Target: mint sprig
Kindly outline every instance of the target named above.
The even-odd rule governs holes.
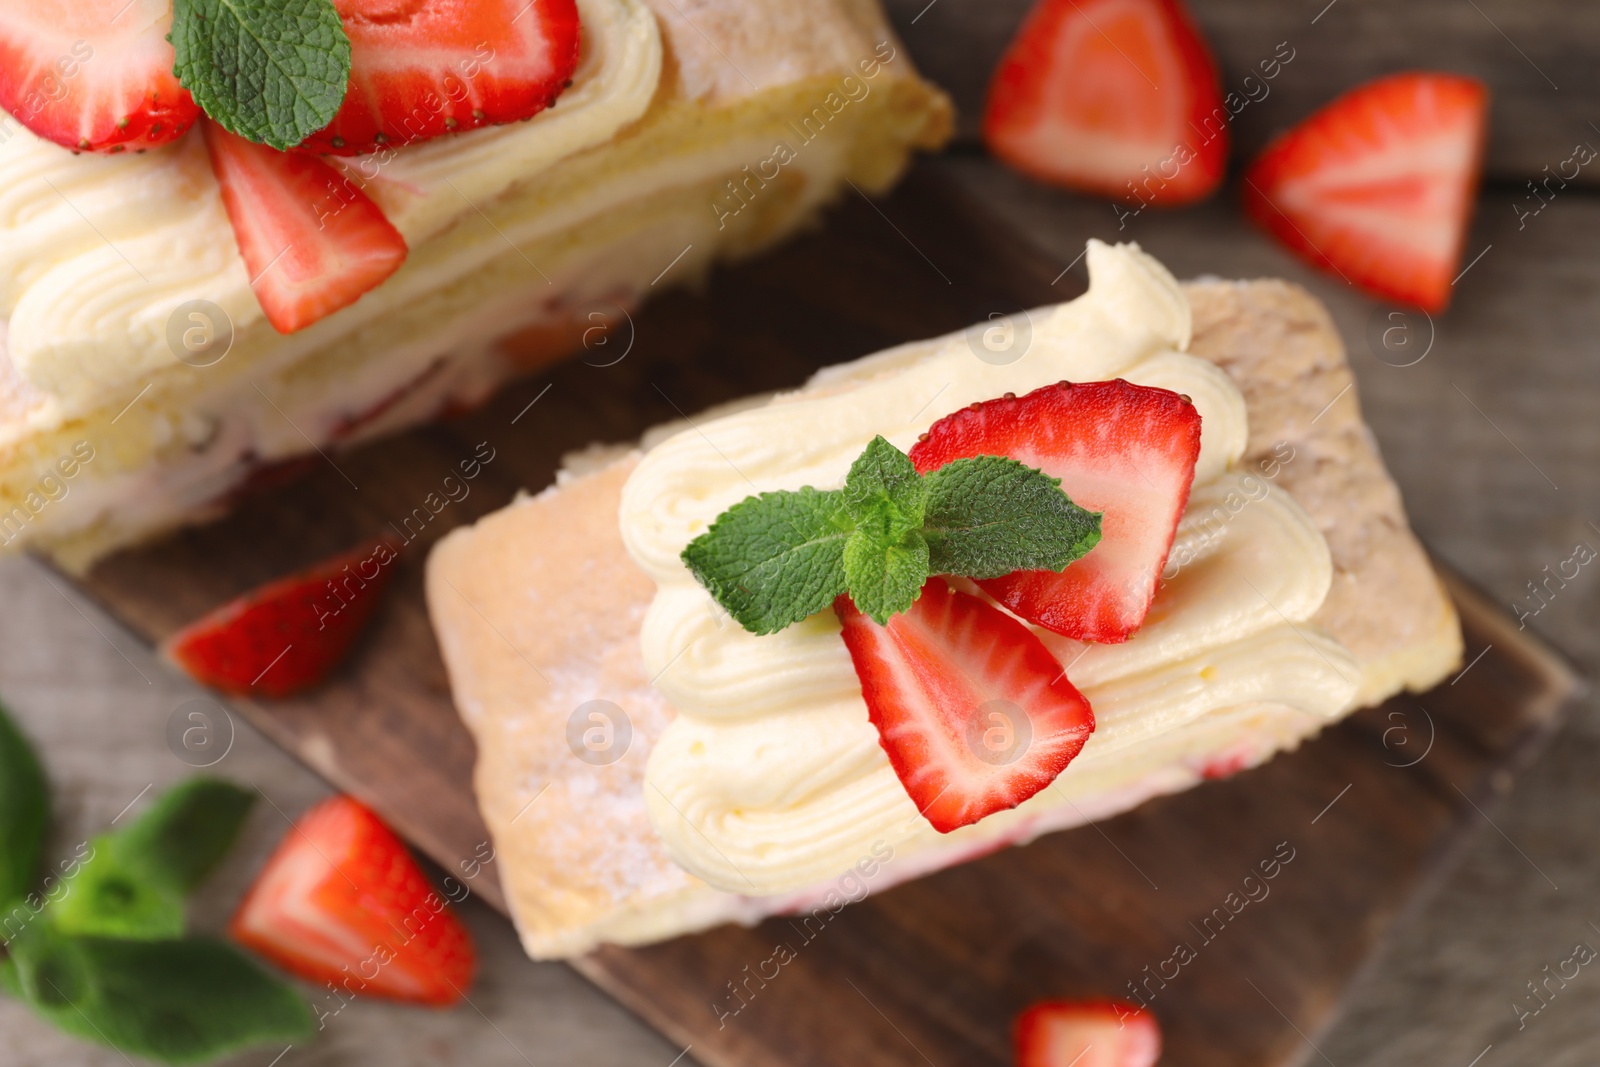
[[[726,511],[681,553],[686,566],[740,625],[754,634],[773,634],[829,606],[835,597],[848,592],[858,609],[881,624],[911,607],[930,574],[946,574],[984,580],[1021,570],[1060,571],[1090,550],[1100,540],[1100,516],[1075,505],[1060,488],[1060,481],[1013,459],[989,455],[960,459],[926,475],[919,475],[908,457],[879,435],[853,464],[842,489],[765,493],[747,498]]]
[[[209,117],[236,135],[284,151],[332,122],[347,92],[351,65],[351,45],[332,0],[175,0],[171,38],[176,54],[175,75]]]
[[[313,1014],[294,988],[224,941],[183,935],[185,898],[230,849],[253,795],[219,779],[194,779],[167,791],[129,825],[79,846],[76,859],[61,862],[41,883],[35,881],[49,809],[49,791],[35,754],[0,706],[0,993],[21,1000],[37,1015],[69,1034],[112,1047],[121,1053],[174,1064],[198,1064],[256,1044],[299,1042],[314,1034]]]

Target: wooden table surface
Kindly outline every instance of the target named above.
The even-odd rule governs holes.
[[[1420,363],[1394,367],[1366,342],[1375,304],[1303,268],[1239,222],[1230,194],[1184,213],[1144,214],[1121,231],[1109,206],[1038,187],[991,165],[968,146],[940,164],[1071,270],[1085,237],[1137,239],[1180,275],[1285,276],[1308,285],[1331,306],[1348,342],[1368,420],[1403,491],[1416,529],[1437,553],[1509,606],[1524,603],[1527,587],[1584,543],[1600,547],[1600,194],[1574,185],[1518,228],[1525,181],[1587,139],[1600,146],[1599,7],[1523,0],[1194,1],[1196,13],[1218,48],[1226,79],[1239,80],[1277,41],[1292,40],[1297,58],[1239,118],[1239,142],[1248,146],[1358,78],[1412,65],[1470,71],[1490,81],[1496,103],[1487,182],[1467,248],[1480,257],[1460,280],[1454,308],[1431,324],[1416,316],[1410,325],[1434,343]],[[1584,970],[1532,1015],[1527,985],[1559,965],[1581,941],[1600,949],[1600,867],[1593,844],[1600,821],[1600,718],[1591,699],[1505,805],[1485,812],[1483,829],[1464,861],[1364,978],[1342,1022],[1305,1049],[1306,1062],[1348,1065],[1590,1064],[1600,1057],[1600,977]],[[168,716],[199,694],[53,575],[25,560],[0,563],[0,691],[41,746],[56,784],[62,849],[189,771],[164,742]],[[523,960],[497,918],[470,903],[466,911],[485,950],[484,977],[471,1006],[442,1014],[360,1003],[331,1020],[321,1042],[288,1054],[282,1064],[669,1064],[680,1054],[565,968]],[[1024,4],[1013,0],[893,0],[911,52],[972,111],[993,57]],[[242,725],[220,772],[258,784],[273,803],[255,812],[245,845],[203,895],[197,921],[217,926],[285,821],[324,792],[317,780]],[[1566,650],[1591,677],[1600,669],[1600,569],[1586,567],[1527,623]],[[116,1053],[76,1044],[35,1023],[15,1003],[0,1001],[0,1062],[19,1066],[124,1064]],[[281,1050],[264,1050],[237,1062],[266,1067]]]

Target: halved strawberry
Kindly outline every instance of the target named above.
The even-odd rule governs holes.
[[[857,610],[847,594],[834,603],[872,721],[894,769],[923,816],[940,832],[948,832],[1024,802],[1049,784],[1078,753],[1095,727],[1092,709],[1034,633],[976,596],[951,590],[941,577],[929,579],[913,607],[881,626]]]
[[[1250,216],[1300,257],[1382,297],[1439,312],[1448,304],[1477,184],[1486,125],[1487,91],[1478,80],[1449,74],[1407,73],[1378,79],[1346,93],[1270,144],[1246,172],[1243,187],[1244,206]]]
[[[1074,639],[1113,643],[1124,641],[1140,627],[1147,613],[1189,495],[1200,447],[1200,414],[1186,398],[1167,390],[1116,381],[1050,385],[1020,398],[1006,397],[973,405],[937,421],[908,454],[922,474],[960,458],[981,455],[1007,456],[1061,479],[1062,488],[1079,506],[1102,513],[1102,540],[1063,572],[1025,571],[980,583],[986,592],[1024,619]]]
[[[381,539],[330,559],[296,575],[275,581],[220,606],[163,641],[161,653],[201,683],[231,693],[278,698],[289,696],[319,682],[342,660],[373,613],[399,559],[395,542]]]
[[[334,121],[302,143],[305,150],[346,155],[364,154],[383,147],[416,143],[448,133],[526,119],[550,106],[572,77],[578,61],[579,21],[575,0],[336,0],[335,4],[352,43],[352,65],[349,90]]]
[[[318,984],[333,983],[339,996],[355,993],[443,1006],[459,1001],[473,982],[477,960],[470,936],[444,898],[432,887],[403,843],[376,815],[349,796],[334,796],[311,809],[286,833],[227,927],[231,937],[290,972]]]
[[[406,241],[359,186],[327,162],[299,153],[285,153],[246,140],[209,121],[203,124],[212,168],[255,294],[271,324],[281,333],[293,333],[353,303],[398,270],[408,254]]]
[[[176,53],[167,39],[172,19],[171,0],[31,0],[0,5],[0,106],[39,136],[74,150],[112,153],[158,146],[177,138],[194,124],[201,111],[173,74]]]
[[[983,121],[983,135],[991,151],[1002,160],[1035,177],[1096,194],[1142,203],[1183,204],[1208,196],[1222,180],[1229,150],[1228,110],[1224,107],[1215,63],[1180,0],[1042,0],[1029,15],[995,72]]]
[[[1161,1054],[1161,1034],[1153,1015],[1130,1004],[1109,1000],[1066,1001],[1058,1000],[1035,1003],[1017,1019],[1014,1035],[1017,1067],[1154,1067]]]

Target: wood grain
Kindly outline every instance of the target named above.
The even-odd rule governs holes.
[[[1189,0],[1188,5],[1217,57],[1223,90],[1246,100],[1234,118],[1235,159],[1248,158],[1275,133],[1290,126],[1344,90],[1373,77],[1409,69],[1444,70],[1479,77],[1491,90],[1491,123],[1485,168],[1492,179],[1521,183],[1566,160],[1579,140],[1600,148],[1600,115],[1593,105],[1600,96],[1600,68],[1594,61],[1595,42],[1600,41],[1600,6],[1542,0],[1288,0]],[[974,142],[990,73],[1034,0],[886,0],[892,18],[922,72],[950,92],[956,102],[962,138]],[[1269,81],[1262,82],[1260,63],[1273,57],[1280,42],[1287,42],[1295,57]],[[1600,165],[1579,170],[1576,184],[1600,186]]]
[[[1553,728],[1574,681],[1570,671],[1459,582],[1452,585],[1468,628],[1468,657],[1487,651],[1455,685],[1354,716],[1296,752],[1249,773],[1153,803],[1103,825],[1067,832],[870,897],[821,923],[776,919],[753,929],[727,928],[641,950],[606,949],[575,963],[579,969],[712,1067],[1008,1062],[1008,1022],[1025,1002],[1044,995],[1117,994],[1145,981],[1168,1037],[1170,1064],[1291,1064],[1332,1017],[1342,992],[1394,919],[1467,837],[1464,832]],[[821,231],[766,259],[718,276],[702,296],[667,296],[637,318],[628,358],[607,367],[575,362],[516,386],[481,412],[335,457],[303,480],[247,500],[228,519],[104,561],[84,586],[135,631],[154,641],[223,599],[397,522],[484,440],[497,451],[467,498],[443,511],[408,551],[389,602],[353,660],[330,684],[301,701],[238,705],[250,720],[334,782],[366,800],[448,870],[487,838],[470,797],[471,740],[457,719],[421,601],[421,561],[438,535],[549,482],[563,452],[595,441],[629,441],[648,426],[738,395],[800,383],[815,367],[962,326],[993,312],[1065,298],[1077,283],[939,181],[921,174],[880,205],[849,199]],[[1199,927],[1284,841],[1294,854],[1261,901],[1246,907],[1209,941]],[[727,998],[785,940],[796,957],[773,978],[745,985],[747,1005]],[[1182,941],[1196,954],[1171,980],[1149,979]],[[489,900],[498,898],[488,873],[474,887]]]

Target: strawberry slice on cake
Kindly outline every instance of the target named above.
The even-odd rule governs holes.
[[[898,776],[925,819],[945,833],[1018,805],[1049,785],[1080,751],[1095,727],[1091,706],[1066,677],[1066,673],[1033,632],[977,597],[951,590],[943,578],[930,578],[912,608],[881,625],[856,609],[848,595],[834,603],[873,725]]]
[[[351,44],[350,87],[332,123],[308,137],[301,147],[312,152],[357,155],[462,131],[526,119],[549,107],[570,81],[579,57],[579,14],[574,0],[503,0],[427,2],[416,0],[338,0],[335,5]]]
[[[325,161],[301,154],[284,152],[240,138],[214,123],[205,123],[206,144],[225,206],[254,291],[268,320],[279,333],[293,333],[353,303],[398,270],[408,256],[407,242],[359,186]]]
[[[1437,312],[1446,308],[1457,271],[1481,161],[1488,97],[1484,84],[1470,78],[1440,73],[1406,73],[1378,79],[1344,94],[1269,145],[1247,171],[1243,184],[1244,207],[1251,218],[1303,259],[1381,297]]]
[[[933,471],[959,459],[982,455],[1007,456],[1061,480],[1061,487],[1078,506],[1102,513],[1101,542],[1063,572],[1023,571],[979,582],[985,591],[1022,618],[1070,638],[1108,643],[1123,642],[1138,629],[1148,611],[1190,493],[1200,449],[1200,415],[1188,398],[1166,390],[1117,381],[1049,385],[1019,398],[1009,396],[970,406],[936,422],[908,453],[919,472]]]
[[[168,38],[172,20],[171,0],[30,0],[0,8],[0,106],[38,136],[76,151],[111,153],[152,148],[175,140],[194,124],[201,111],[173,73],[174,49]]]
[[[984,141],[999,159],[1037,178],[1094,194],[1143,203],[1177,205],[1200,200],[1215,190],[1224,176],[1229,144],[1227,117],[1214,60],[1179,0],[1042,0],[1029,16],[994,74],[983,120]]]

